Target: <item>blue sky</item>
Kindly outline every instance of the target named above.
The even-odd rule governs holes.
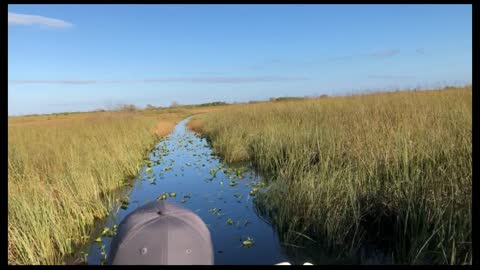
[[[109,109],[121,104],[168,106],[174,101],[184,105],[216,101],[235,101],[262,100],[277,96],[338,95],[359,91],[433,86],[451,83],[470,83],[472,76],[472,5],[9,5],[8,54],[8,107],[9,115],[71,111],[85,111],[101,108]]]

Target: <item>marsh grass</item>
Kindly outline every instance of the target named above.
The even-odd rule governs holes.
[[[472,142],[472,88],[468,87],[428,91],[407,91],[299,101],[289,101],[236,106],[221,112],[214,112],[193,118],[189,125],[194,131],[204,134],[211,142],[215,151],[230,162],[250,160],[262,174],[270,176],[268,191],[257,195],[257,204],[276,227],[284,241],[295,241],[301,233],[346,255],[356,254],[362,246],[369,244],[384,248],[394,263],[407,263],[472,264],[471,232]]]
[[[93,114],[78,116],[66,116],[60,121],[47,123],[41,116],[35,120],[13,119],[8,128],[8,264],[65,264],[65,258],[76,252],[76,248],[86,243],[92,233],[94,221],[104,218],[112,208],[115,202],[117,190],[136,176],[142,166],[141,162],[158,138],[168,133],[166,128],[157,133],[159,120],[170,122],[178,121],[185,115],[147,115],[140,113],[123,113],[118,112]],[[168,127],[173,128],[174,124]]]

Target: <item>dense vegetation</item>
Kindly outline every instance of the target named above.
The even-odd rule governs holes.
[[[75,252],[77,247],[87,242],[92,230],[94,220],[103,218],[112,208],[119,188],[128,184],[128,180],[136,176],[141,166],[141,162],[158,137],[154,135],[162,136],[168,134],[174,126],[174,122],[186,116],[168,113],[151,116],[141,113],[99,113],[76,114],[52,118],[44,116],[9,119],[8,138],[8,264],[62,264],[65,258]]]
[[[354,254],[367,243],[383,248],[395,263],[426,263],[459,264],[472,263],[471,226],[472,164],[472,87],[426,91],[412,91],[351,96],[309,100],[240,105],[225,111],[209,113],[196,118],[189,123],[190,128],[207,136],[212,143],[215,151],[230,162],[248,160],[270,179],[269,189],[257,201],[264,214],[275,224],[283,240],[294,241],[300,235],[345,254]]]

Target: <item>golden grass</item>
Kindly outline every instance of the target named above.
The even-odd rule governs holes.
[[[204,124],[202,120],[197,117],[199,116],[192,118],[187,124],[188,129],[199,134],[202,134],[203,130],[202,128]]]
[[[268,191],[257,198],[257,203],[265,215],[272,220],[284,239],[298,238],[298,231],[347,254],[352,254],[367,241],[382,245],[393,245],[391,252],[395,263],[418,263],[425,262],[453,264],[471,263],[471,200],[472,170],[471,165],[472,143],[472,88],[468,88],[430,91],[383,93],[321,99],[241,105],[218,113],[213,112],[196,117],[190,126],[211,139],[214,151],[224,156],[227,161],[251,160],[258,169],[272,179]]]
[[[142,160],[160,137],[167,135],[181,119],[193,114],[219,108],[177,108],[127,113],[119,112],[77,113],[66,115],[47,115],[9,118],[8,133],[8,264],[61,264],[81,246],[86,243],[92,232],[94,221],[105,217],[112,208],[118,195],[117,190],[127,184],[128,180],[136,176],[142,166]]]

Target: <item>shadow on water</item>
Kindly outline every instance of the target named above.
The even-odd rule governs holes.
[[[133,188],[128,188],[127,196],[110,214],[106,219],[98,223],[92,239],[85,252],[85,256],[88,264],[103,264],[106,260],[112,238],[118,225],[126,215],[147,202],[161,198],[172,201],[190,209],[199,215],[209,228],[213,243],[216,264],[262,264],[271,265],[281,262],[288,261],[294,264],[302,264],[307,261],[318,264],[358,263],[355,261],[347,261],[335,257],[335,252],[327,252],[319,245],[303,241],[285,242],[287,232],[282,231],[276,224],[274,219],[258,206],[254,199],[265,190],[264,178],[247,164],[227,164],[218,156],[213,154],[210,146],[206,139],[198,136],[186,129],[187,118],[180,122],[169,136],[161,140],[154,148],[139,175],[133,183]],[[244,244],[247,239],[253,244],[245,246]]]
[[[288,221],[282,220],[282,215],[277,215],[274,208],[266,207],[262,201],[263,196],[258,196],[255,202],[255,212],[265,220],[273,229],[279,238],[283,252],[291,264],[301,264],[308,262],[318,265],[353,265],[364,264],[368,265],[385,264],[392,264],[393,260],[386,255],[385,248],[378,247],[378,245],[371,243],[364,243],[356,249],[349,251],[347,246],[341,245],[333,245],[327,241],[322,241],[319,234],[306,230],[292,228]],[[313,240],[310,236],[316,237]]]

